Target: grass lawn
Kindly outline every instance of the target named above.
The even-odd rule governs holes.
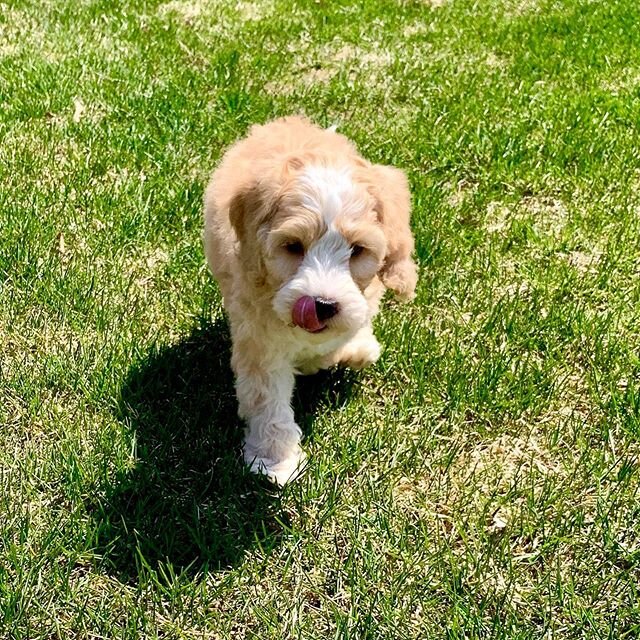
[[[217,0],[10,0],[0,4],[0,639],[17,640],[96,638],[236,639],[635,638],[640,634],[640,9],[638,0],[225,1]],[[420,282],[415,303],[404,306],[388,300],[375,328],[385,348],[380,362],[364,373],[332,372],[299,381],[294,400],[311,460],[306,477],[281,491],[244,471],[238,457],[241,432],[229,366],[229,338],[217,287],[206,270],[200,241],[202,190],[224,147],[245,133],[251,123],[301,111],[320,124],[338,124],[369,159],[404,167],[412,185]]]

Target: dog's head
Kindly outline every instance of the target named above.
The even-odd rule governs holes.
[[[413,240],[409,227],[410,197],[406,176],[395,168],[372,164],[360,159],[310,155],[285,158],[275,163],[266,164],[253,174],[261,177],[248,183],[230,201],[230,219],[237,235],[243,264],[249,271],[253,286],[269,296],[274,310],[283,323],[296,325],[308,333],[326,336],[355,332],[369,320],[371,312],[364,292],[376,277],[403,299],[413,297],[416,281],[416,269],[411,257]]]

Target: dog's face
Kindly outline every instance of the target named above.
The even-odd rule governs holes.
[[[274,310],[283,322],[291,322],[310,333],[337,333],[354,332],[369,320],[369,310],[363,292],[379,271],[385,256],[386,240],[382,229],[377,223],[375,198],[355,179],[349,167],[305,166],[293,176],[281,194],[277,208],[266,236],[265,266],[277,288],[273,301]]]
[[[253,282],[269,296],[275,313],[284,324],[297,326],[317,340],[355,332],[370,320],[370,311],[364,292],[376,276],[400,294],[406,293],[385,282],[385,276],[399,278],[392,268],[397,265],[392,256],[399,241],[383,218],[393,213],[384,201],[385,179],[389,190],[388,197],[393,198],[393,187],[403,189],[402,200],[406,207],[404,241],[409,244],[409,254],[413,245],[408,226],[408,192],[403,174],[393,168],[373,166],[365,162],[324,165],[293,158],[259,182],[250,186],[231,206],[231,219],[238,235],[243,263],[251,266]],[[402,259],[410,265],[404,281],[411,296],[415,282],[415,266],[403,255]],[[388,180],[399,180],[401,184],[389,185]]]

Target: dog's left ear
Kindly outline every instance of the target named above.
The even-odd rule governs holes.
[[[414,241],[409,224],[411,205],[411,200],[408,181],[403,171],[393,167],[382,165],[372,165],[373,190],[377,203],[378,218],[383,228],[387,241],[387,252],[379,276],[386,287],[390,289],[402,300],[409,300],[414,297],[417,280],[417,269],[412,257]]]

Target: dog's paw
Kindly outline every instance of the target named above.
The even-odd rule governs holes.
[[[299,477],[304,472],[305,466],[306,456],[303,450],[297,446],[280,457],[268,457],[264,455],[264,450],[257,450],[245,442],[243,449],[243,457],[251,472],[264,475],[272,482],[281,487]]]
[[[339,364],[355,369],[362,369],[376,362],[380,356],[381,352],[381,346],[371,332],[365,332],[357,335],[342,348],[337,355]]]
[[[301,449],[300,452],[281,460],[275,460],[267,458],[255,457],[249,458],[245,451],[244,458],[252,473],[264,475],[272,482],[280,487],[298,478],[303,472],[306,459],[304,452]]]
[[[312,360],[304,362],[296,366],[296,373],[305,376],[317,374],[322,368],[326,368],[322,360],[317,358]]]
[[[281,487],[293,481],[303,474],[306,457],[302,451],[300,455],[291,456],[283,460],[278,461],[262,458],[254,458],[249,464],[250,470],[255,473],[264,475],[273,483]]]

